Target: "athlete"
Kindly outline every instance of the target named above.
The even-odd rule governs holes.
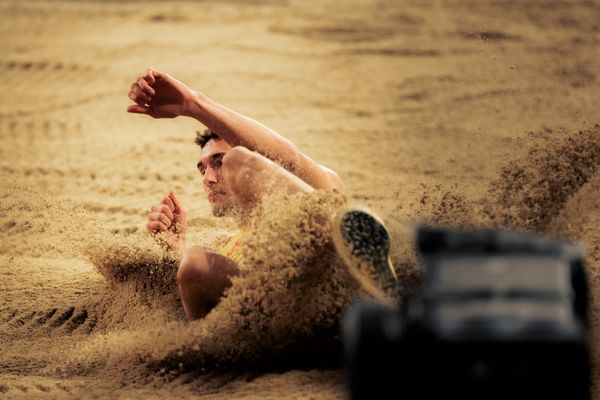
[[[203,317],[218,303],[225,289],[231,285],[231,277],[239,273],[240,249],[244,241],[244,219],[265,195],[280,190],[288,193],[309,192],[316,190],[333,190],[344,191],[342,181],[335,172],[315,162],[280,134],[256,121],[232,110],[212,100],[202,93],[194,90],[164,72],[150,69],[131,84],[129,97],[134,103],[127,108],[128,112],[148,115],[154,118],[172,118],[183,116],[194,118],[209,129],[195,138],[200,150],[197,166],[203,177],[203,186],[215,216],[224,216],[238,213],[242,216],[238,232],[222,249],[215,251],[197,245],[186,249],[185,242],[187,226],[185,209],[172,191],[157,204],[151,207],[146,226],[158,241],[168,249],[181,251],[183,256],[178,269],[177,278],[185,315],[190,320]]]

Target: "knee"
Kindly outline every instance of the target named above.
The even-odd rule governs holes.
[[[231,285],[231,277],[238,274],[239,271],[236,265],[230,260],[218,254],[206,250],[200,246],[193,246],[181,260],[177,273],[177,281],[181,291],[191,294],[211,298],[220,296],[224,289]]]
[[[257,158],[257,154],[242,146],[237,146],[227,151],[227,152],[222,161],[223,163],[223,176],[228,186],[238,195],[242,194],[244,187],[250,176],[252,170],[256,169]]]
[[[227,151],[226,155],[222,158],[223,166],[223,174],[227,180],[227,176],[231,177],[238,172],[248,165],[254,157],[255,153],[242,146],[236,146]]]
[[[235,169],[245,165],[248,160],[252,159],[255,153],[249,150],[243,146],[236,146],[227,151],[227,152],[223,158],[223,168],[228,169]]]
[[[201,279],[203,275],[210,275],[210,268],[205,251],[201,246],[193,246],[181,260],[177,273],[177,281],[180,286],[189,286],[192,282],[197,282],[199,278]]]
[[[197,246],[190,249],[181,261],[177,273],[177,280],[185,314],[188,319],[192,320],[200,318],[208,313],[217,302],[218,297],[207,291],[207,282],[210,276],[210,265],[206,251],[202,248]]]

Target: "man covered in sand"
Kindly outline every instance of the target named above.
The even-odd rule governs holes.
[[[128,112],[148,115],[157,118],[192,117],[209,128],[202,134],[197,135],[196,142],[201,149],[197,166],[203,177],[203,187],[216,217],[236,214],[247,215],[260,201],[264,196],[275,191],[283,191],[288,193],[309,192],[316,190],[343,190],[342,181],[335,172],[319,164],[303,153],[290,141],[271,129],[210,99],[205,95],[192,89],[164,72],[149,69],[145,74],[132,83],[128,97],[137,104],[127,107]],[[172,191],[160,203],[153,206],[147,220],[147,228],[159,242],[169,248],[183,250],[183,257],[178,270],[177,279],[185,313],[188,319],[198,319],[206,314],[217,304],[226,288],[231,284],[230,277],[239,273],[240,247],[244,241],[244,225],[240,225],[240,233],[229,240],[220,251],[212,251],[198,245],[185,250],[184,241],[187,228],[185,209]]]

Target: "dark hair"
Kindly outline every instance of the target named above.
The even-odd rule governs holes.
[[[207,128],[203,131],[196,131],[196,137],[194,141],[195,145],[196,144],[202,148],[206,145],[206,143],[212,139],[219,140],[220,138],[215,132]]]

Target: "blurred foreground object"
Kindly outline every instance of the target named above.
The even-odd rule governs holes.
[[[417,245],[422,257],[424,276],[421,291],[405,305],[396,308],[381,303],[365,302],[355,304],[345,315],[342,332],[349,375],[352,399],[405,398],[432,399],[446,397],[465,399],[589,399],[589,359],[586,338],[587,316],[587,287],[581,250],[566,242],[500,230],[449,230],[420,227],[417,232]]]

